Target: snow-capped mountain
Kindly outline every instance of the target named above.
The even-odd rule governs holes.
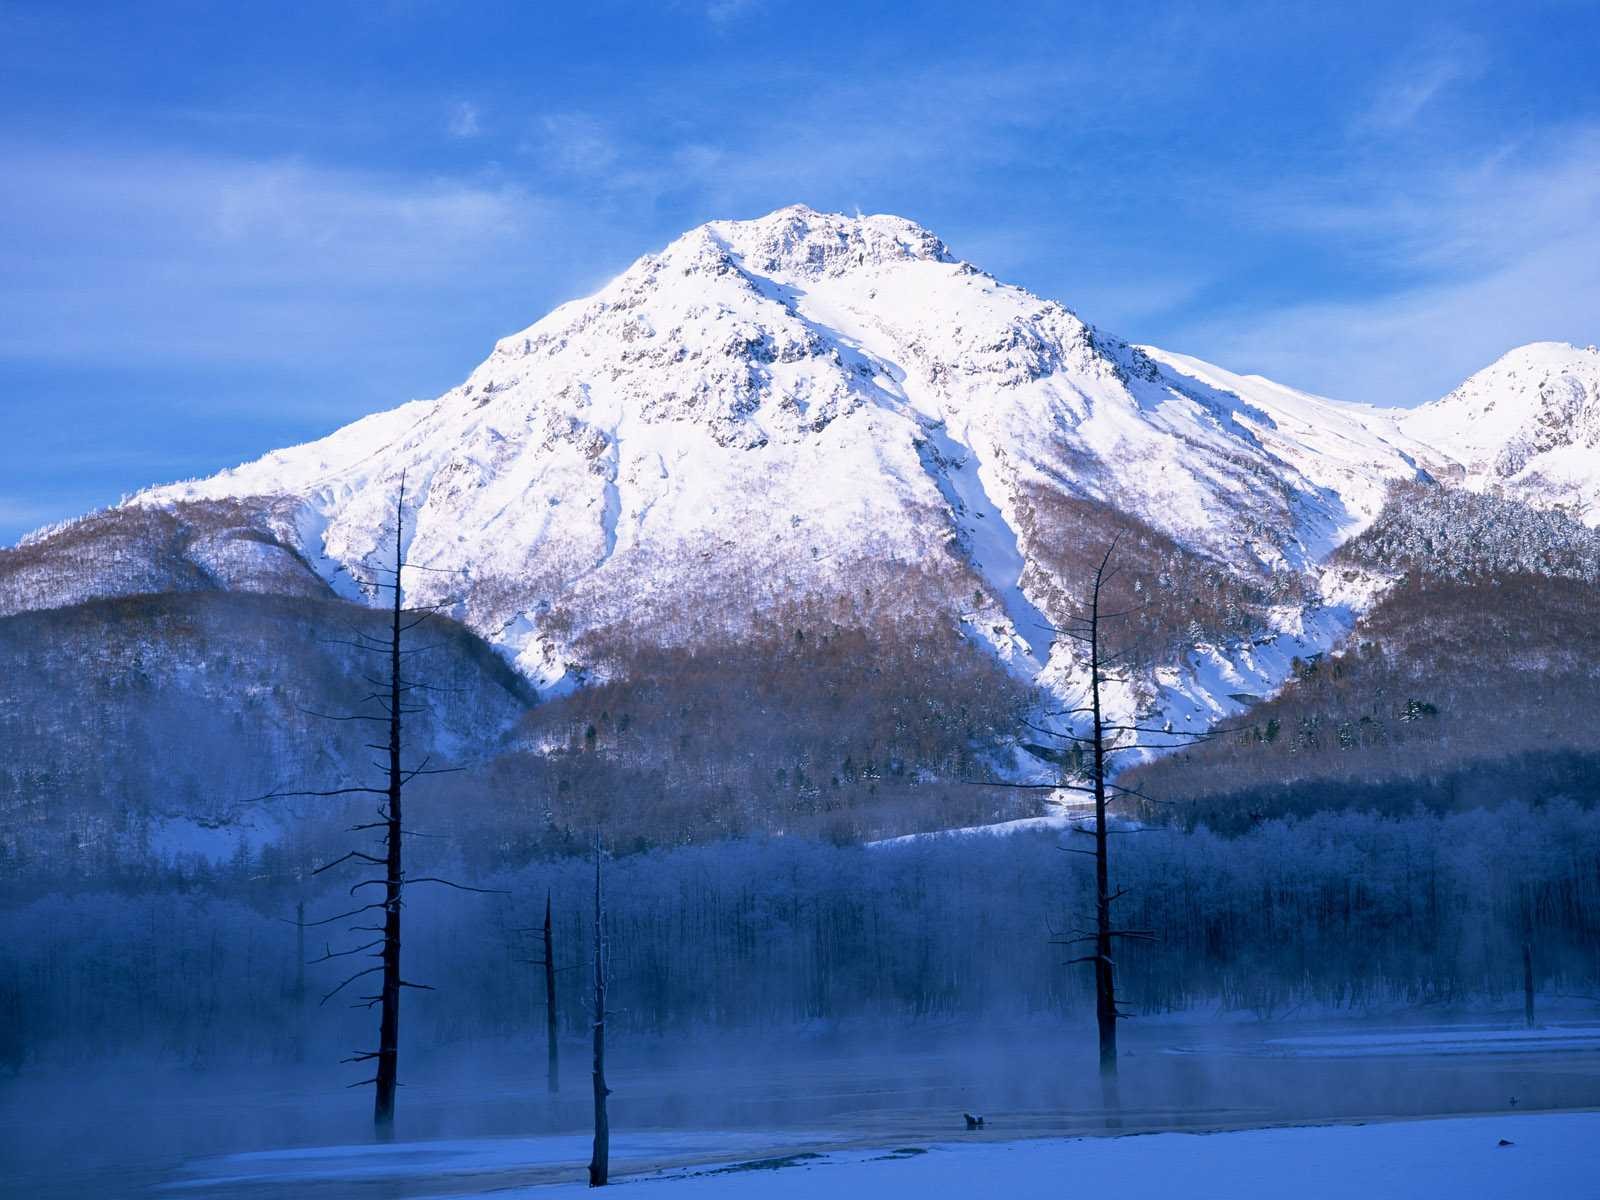
[[[1396,424],[1401,433],[1421,446],[1431,471],[1442,478],[1456,479],[1472,490],[1499,492],[1543,506],[1561,506],[1590,525],[1600,523],[1600,349],[1543,341],[1514,349],[1472,376],[1444,398],[1403,415]]]
[[[416,583],[420,599],[464,591],[467,618],[544,684],[562,677],[584,630],[616,621],[664,637],[714,621],[742,622],[783,596],[836,593],[896,565],[934,572],[951,598],[984,591],[999,611],[963,616],[1029,675],[1067,672],[1066,647],[1052,646],[1043,610],[1050,587],[1027,515],[1040,495],[1060,494],[1126,513],[1187,549],[1254,576],[1303,572],[1377,515],[1388,480],[1417,477],[1417,466],[1374,413],[1108,337],[1060,305],[1008,285],[959,260],[929,231],[894,216],[851,218],[794,207],[748,222],[711,222],[639,261],[595,296],[566,305],[500,344],[463,384],[435,401],[412,403],[212,478],[144,492],[137,504],[287,494],[302,501],[301,550],[335,576],[376,549],[403,470],[416,503],[409,557],[436,570]]]
[[[1221,715],[1278,686],[1294,657],[1325,648],[1350,628],[1361,595],[1324,596],[1319,580],[1325,556],[1375,521],[1392,483],[1463,472],[1474,487],[1505,479],[1534,499],[1595,490],[1596,353],[1550,344],[1517,350],[1443,400],[1409,415],[1326,399],[1105,334],[1066,309],[960,262],[933,233],[897,216],[830,216],[797,205],[756,220],[710,222],[640,260],[594,296],[564,305],[497,346],[462,384],[435,400],[414,402],[210,478],[151,489],[129,502],[139,511],[221,501],[259,505],[262,553],[295,556],[353,597],[362,562],[379,550],[405,475],[410,561],[429,567],[409,582],[416,603],[460,597],[456,613],[545,689],[581,679],[598,637],[678,644],[759,627],[784,605],[808,599],[865,620],[884,611],[925,618],[936,608],[1023,677],[1064,695],[1078,672],[1071,644],[1050,632],[1083,580],[1064,561],[1063,546],[1130,528],[1151,558],[1153,582],[1183,568],[1256,597],[1246,614],[1229,598],[1228,637],[1195,627],[1186,649],[1119,700],[1119,707],[1191,722]],[[1174,591],[1161,599],[1182,609],[1194,598]]]

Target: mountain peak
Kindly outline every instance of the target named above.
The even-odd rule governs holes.
[[[838,213],[824,213],[798,203],[754,219],[712,221],[679,240],[710,239],[758,274],[813,278],[839,275],[860,267],[895,262],[922,261],[949,263],[956,261],[944,243],[928,229],[908,219],[888,214],[850,216]]]
[[[1562,366],[1592,360],[1600,361],[1600,349],[1593,345],[1582,347],[1561,340],[1549,340],[1526,343],[1508,350],[1484,371],[1507,367],[1530,366]]]
[[[1516,347],[1476,373],[1443,398],[1409,413],[1398,422],[1404,433],[1443,457],[1431,466],[1438,475],[1458,477],[1477,490],[1504,490],[1543,504],[1560,504],[1589,514],[1600,501],[1600,486],[1591,465],[1600,444],[1600,349],[1556,341],[1540,341]]]

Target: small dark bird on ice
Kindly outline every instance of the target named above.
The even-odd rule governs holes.
[[[983,1129],[985,1124],[983,1116],[969,1113],[963,1113],[968,1131]]]

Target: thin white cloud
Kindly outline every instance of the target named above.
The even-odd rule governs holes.
[[[1367,252],[1384,247],[1405,283],[1386,292],[1347,300],[1297,304],[1257,313],[1226,312],[1180,327],[1178,347],[1324,394],[1377,403],[1411,405],[1435,398],[1507,349],[1526,342],[1549,339],[1588,343],[1600,340],[1600,130],[1585,127],[1532,146],[1509,147],[1467,164],[1403,183],[1399,196],[1375,192],[1373,201],[1320,205],[1302,195],[1301,205],[1279,198],[1264,209],[1322,230],[1331,238],[1358,238]]]
[[[61,505],[57,504],[42,504],[30,497],[0,495],[0,526],[24,531],[59,518]],[[0,537],[0,547],[7,543]]]
[[[0,193],[0,271],[9,281],[0,295],[0,354],[22,359],[69,357],[90,361],[281,361],[371,350],[405,334],[384,327],[400,311],[425,312],[460,294],[507,281],[537,243],[567,219],[543,200],[514,184],[330,169],[292,160],[262,162],[169,155],[62,154],[15,146],[6,149],[7,172]]]
[[[605,175],[618,165],[623,155],[622,148],[607,123],[592,114],[576,112],[546,114],[537,120],[531,133],[519,147],[520,152],[531,157],[540,171],[587,177]]]
[[[1122,107],[1136,89],[1153,89],[1151,59],[1160,59],[1159,48],[1142,48],[1141,72],[1132,72],[1112,49],[1095,61],[1016,62],[999,71],[988,64],[904,69],[822,82],[794,75],[780,60],[755,62],[739,80],[735,90],[772,97],[756,110],[728,113],[709,123],[694,106],[679,110],[668,100],[643,129],[631,113],[614,118],[598,112],[574,111],[541,116],[520,148],[544,169],[578,176],[613,198],[652,202],[663,196],[694,196],[706,210],[721,215],[750,214],[801,200],[848,208],[858,196],[896,191],[988,188],[973,174],[1033,163],[1041,137],[1068,138],[1076,131],[1114,131]]]
[[[468,139],[478,137],[482,132],[480,117],[480,111],[477,106],[467,101],[458,101],[452,106],[447,127],[450,134],[455,138]]]
[[[1397,133],[1415,127],[1428,110],[1453,88],[1478,78],[1484,71],[1485,54],[1477,43],[1463,39],[1453,39],[1446,45],[1407,57],[1388,73],[1369,106],[1357,116],[1354,125],[1357,132]]]
[[[747,15],[760,6],[762,0],[707,0],[703,10],[707,19],[714,25],[725,25]]]

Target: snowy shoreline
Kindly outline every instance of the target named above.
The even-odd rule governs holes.
[[[914,1142],[821,1139],[794,1133],[663,1133],[620,1136],[613,1145],[619,1187],[650,1184],[648,1195],[810,1197],[825,1189],[836,1200],[858,1197],[1058,1196],[1066,1179],[1076,1188],[1114,1187],[1125,1200],[1173,1196],[1243,1200],[1283,1196],[1287,1180],[1304,1200],[1364,1195],[1467,1200],[1480,1196],[1581,1196],[1600,1170],[1600,1111],[1364,1121],[1119,1134]],[[479,1139],[256,1152],[193,1163],[189,1177],[160,1189],[169,1195],[279,1195],[314,1187],[316,1196],[387,1183],[419,1197],[493,1193],[508,1200],[588,1193],[580,1175],[588,1152],[586,1137]]]

